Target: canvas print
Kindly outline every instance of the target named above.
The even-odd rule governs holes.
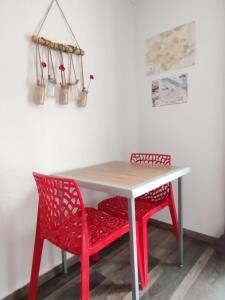
[[[178,69],[190,66],[195,64],[195,21],[185,24],[168,31],[162,33],[146,40],[146,69],[147,75],[150,75]]]
[[[164,79],[154,80],[152,83],[152,106],[155,107],[169,105],[178,104],[187,102],[188,95],[187,82],[187,74],[183,74],[181,75],[175,76],[163,78]]]

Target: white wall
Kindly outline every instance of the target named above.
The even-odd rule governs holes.
[[[225,196],[224,183],[225,149],[224,145],[225,133],[225,107],[224,102],[225,88],[225,28],[224,24],[225,16],[225,2],[221,0],[173,0],[169,1],[159,0],[139,0],[137,7],[137,42],[138,46],[137,59],[138,73],[137,71],[138,89],[139,119],[139,135],[140,151],[152,151],[172,154],[174,164],[191,166],[192,173],[184,179],[184,224],[185,228],[216,237],[222,233],[224,228],[225,210],[224,206]],[[151,78],[145,75],[145,39],[167,30],[194,20],[196,21],[196,65],[175,73],[188,72],[189,95],[188,104],[152,108],[151,101]],[[159,220],[169,221],[168,214],[164,213],[157,216]],[[165,74],[161,74],[153,78],[162,78]],[[172,72],[167,74],[176,74]]]
[[[29,39],[49,4],[50,0],[9,0],[0,2],[0,27],[1,45],[0,49],[1,83],[0,116],[0,135],[1,139],[0,156],[0,193],[1,197],[0,218],[0,299],[26,284],[29,280],[33,247],[35,222],[36,222],[37,194],[32,176],[33,170],[49,173],[115,159],[126,159],[131,149],[137,148],[135,118],[127,119],[125,124],[121,120],[122,112],[126,107],[126,115],[135,116],[135,94],[132,90],[135,81],[134,63],[129,64],[127,60],[134,60],[133,7],[128,1],[110,0],[65,0],[60,2],[81,46],[86,50],[85,61],[86,78],[92,72],[96,77],[90,88],[87,107],[83,109],[76,107],[75,102],[71,102],[68,106],[61,106],[53,99],[47,99],[45,106],[38,106],[32,103],[32,86],[35,80],[33,49]],[[55,6],[42,33],[52,39],[72,42]],[[45,248],[41,272],[45,272],[60,262],[60,251],[48,245]],[[92,203],[100,194],[86,193]],[[134,126],[133,135],[126,136],[126,130]]]
[[[86,50],[85,63],[86,74],[94,73],[96,77],[91,87],[87,107],[83,109],[77,108],[74,101],[67,106],[59,106],[54,99],[47,99],[45,106],[35,106],[32,101],[32,85],[35,80],[33,52],[29,39],[49,3],[48,0],[0,1],[0,27],[1,45],[0,49],[1,83],[0,118],[0,193],[1,197],[0,214],[0,299],[28,283],[31,263],[37,202],[37,194],[31,174],[33,170],[49,173],[115,159],[128,159],[131,151],[151,151],[172,153],[174,164],[191,166],[193,172],[184,179],[184,224],[186,228],[213,236],[221,235],[224,227],[224,138],[224,125],[225,31],[225,4],[223,0],[169,0],[146,0],[132,1],[137,4],[133,6],[126,0],[68,0],[60,1],[81,46]],[[189,99],[187,104],[156,108],[151,107],[151,78],[145,76],[145,39],[156,34],[192,20],[196,21],[197,34],[196,45],[197,49],[196,66],[183,70],[189,74]],[[43,36],[48,31],[50,38],[58,40],[68,40],[69,36],[58,15],[57,10],[54,9],[43,32]],[[46,244],[41,272],[45,272],[60,262],[60,252]],[[92,204],[99,198],[100,194],[84,192]],[[168,221],[168,214],[159,214],[159,219]]]

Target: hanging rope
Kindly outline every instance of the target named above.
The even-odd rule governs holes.
[[[59,68],[61,72],[61,86],[65,86],[66,84],[65,70],[63,58],[63,54],[64,53],[60,52],[61,66],[60,64]]]
[[[38,57],[38,47],[40,46],[36,45],[36,57],[35,55],[36,63],[36,79],[37,85],[40,84],[39,77],[39,73],[38,69],[39,71]]]
[[[77,77],[75,68],[72,54],[71,55],[71,61],[74,74],[75,80],[75,84],[77,84],[79,80],[78,79]]]
[[[43,17],[41,21],[39,27],[38,25],[39,29],[36,29],[34,33],[35,35],[35,32],[37,36],[39,35],[42,28],[46,20],[51,9],[53,4],[54,4],[55,0],[52,0]],[[36,32],[37,30],[37,34]]]
[[[75,67],[72,54],[69,54],[68,61],[68,85],[75,85],[80,81],[77,78]],[[76,81],[72,82],[71,76],[72,77],[71,75],[72,71],[74,75],[74,80]]]
[[[59,0],[52,0],[43,17],[40,24],[35,31],[32,37],[32,41],[37,44],[51,48],[55,50],[57,50],[70,53],[74,53],[77,55],[84,55],[84,50],[80,48],[79,44],[71,27],[58,1]],[[55,2],[59,10],[61,15],[65,22],[75,42],[75,46],[71,45],[67,45],[59,43],[56,43],[39,36],[42,29],[52,7],[54,3]]]
[[[85,89],[84,80],[83,64],[83,60],[81,55],[80,61],[81,59],[81,77],[82,89],[84,90]]]
[[[56,83],[56,79],[55,70],[52,57],[51,49],[48,49],[48,80],[52,82],[52,83]],[[51,72],[52,69],[52,71],[53,77],[51,77]],[[52,67],[50,71],[50,65]]]
[[[78,42],[66,17],[58,1],[59,0],[52,0],[44,15],[37,31],[36,35],[39,36],[41,30],[47,18],[52,7],[54,3],[55,2],[68,28],[73,37],[76,44],[79,49],[80,49],[79,43]],[[35,36],[35,33],[34,34]]]
[[[65,15],[64,14],[62,9],[60,5],[59,4],[58,0],[55,0],[56,3],[61,13],[61,14],[67,25],[69,30],[71,33],[76,43],[76,44],[80,50],[79,42],[78,44],[78,42],[75,36],[75,35],[72,30],[71,26],[70,26],[68,21]]]
[[[39,46],[37,44],[36,49],[36,71],[37,81],[37,85],[44,85],[44,81],[43,70],[42,60],[41,58]],[[39,80],[39,67],[40,69],[41,73],[41,77]]]

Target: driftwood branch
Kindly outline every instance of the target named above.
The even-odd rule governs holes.
[[[74,53],[74,54],[83,56],[85,54],[84,50],[72,45],[67,45],[59,43],[56,43],[39,36],[33,35],[32,37],[32,41],[35,43],[52,49],[55,50],[68,53]]]

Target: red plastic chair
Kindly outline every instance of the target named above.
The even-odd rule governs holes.
[[[141,275],[142,289],[146,286],[148,282],[148,248],[147,227],[147,223],[150,218],[156,213],[166,207],[169,207],[173,225],[173,229],[178,242],[178,224],[176,210],[174,200],[172,185],[171,182],[160,187],[137,198],[135,202],[136,218],[138,232],[139,238],[141,255],[142,265],[140,269],[143,273],[139,274]],[[126,219],[127,221],[128,215],[128,207],[127,198],[117,196],[112,198],[106,199],[102,201],[98,204],[98,208],[103,211],[113,216]],[[171,164],[171,156],[162,154],[142,153],[132,153],[130,160],[131,163],[145,164],[144,163],[156,165],[164,165],[166,166]]]
[[[129,231],[129,226],[126,219],[122,219],[109,215],[102,211],[92,208],[85,208],[83,199],[81,193],[75,180],[49,176],[33,173],[35,178],[39,194],[39,201],[36,230],[31,277],[29,291],[28,300],[35,300],[37,293],[38,278],[43,247],[43,243],[45,239],[64,250],[76,255],[80,256],[81,264],[81,300],[89,300],[89,257],[94,255],[109,244]]]

